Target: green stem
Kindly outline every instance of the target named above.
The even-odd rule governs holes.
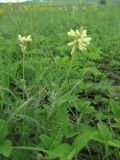
[[[25,60],[25,52],[23,50],[23,64],[22,68],[23,66],[22,71],[23,84],[23,101],[25,97],[24,91],[25,79],[25,62],[24,64]]]
[[[109,156],[108,148],[108,144],[106,144],[105,147],[105,157],[104,155],[103,160],[108,160],[108,154]]]
[[[69,77],[71,69],[72,69],[73,59],[74,58],[72,58],[68,69],[67,74],[64,81],[62,86],[60,90],[61,91],[62,91]]]

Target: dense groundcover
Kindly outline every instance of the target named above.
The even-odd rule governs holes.
[[[0,14],[0,154],[2,160],[97,160],[120,160],[120,107],[120,6],[91,6],[61,7],[53,8],[41,7],[38,5],[27,5],[19,4],[15,5],[8,4],[0,6]],[[80,28],[82,25],[88,32],[88,34],[92,39],[87,49],[81,52],[78,48],[71,56],[71,48],[67,45],[71,40],[67,33],[71,29],[75,30]],[[32,41],[27,43],[27,47],[24,55],[19,44],[18,35],[26,36],[31,35]]]

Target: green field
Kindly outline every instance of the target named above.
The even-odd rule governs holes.
[[[120,160],[120,5],[106,6],[99,6],[93,5],[77,6],[74,8],[71,6],[45,7],[41,7],[35,4],[8,4],[0,5],[0,160]],[[83,51],[76,49],[71,56],[71,48],[67,44],[73,40],[66,34],[71,29],[75,30],[80,28],[82,25],[88,32],[88,36],[92,38],[87,50]],[[21,50],[20,43],[18,39],[18,35],[26,36],[31,35],[32,41],[27,43],[25,51]]]

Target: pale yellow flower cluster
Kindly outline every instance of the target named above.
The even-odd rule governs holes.
[[[75,49],[79,49],[81,51],[86,50],[88,45],[89,45],[92,38],[87,36],[87,30],[85,30],[82,26],[79,31],[77,28],[75,32],[72,28],[68,33],[67,32],[68,36],[69,36],[74,39],[73,40],[73,41],[67,44],[67,45],[72,47],[72,49],[71,54],[72,54],[77,50]]]
[[[27,42],[31,42],[32,40],[31,35],[26,36],[28,37],[24,36],[18,35],[18,39],[20,48],[21,48],[22,52],[25,52],[27,47]]]

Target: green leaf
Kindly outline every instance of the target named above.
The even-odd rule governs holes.
[[[6,121],[5,121],[1,119],[0,120],[0,140],[4,139],[7,135],[8,134],[8,130]]]
[[[120,129],[120,120],[116,121],[118,122],[112,124],[113,129],[114,128],[116,128]]]
[[[67,131],[67,125],[68,127],[70,123],[69,122],[68,112],[66,106],[64,105],[59,105],[61,106],[57,106],[53,112],[53,116],[52,114],[51,118],[49,123],[48,121],[50,128],[49,127],[50,130],[51,131],[46,134],[40,136],[40,138],[43,144],[47,150],[53,149],[57,147],[56,146],[60,145],[62,140],[65,135]]]
[[[115,118],[120,119],[120,103],[119,103],[116,101],[111,101],[110,105],[111,104],[112,111],[115,116]]]
[[[108,141],[108,140],[112,140],[112,135],[108,127],[107,126],[107,125],[100,123],[98,125],[99,132],[101,135],[103,139],[103,140]]]
[[[79,86],[78,87],[83,90],[85,90],[91,87],[92,87],[92,83],[86,82],[81,82]]]
[[[97,76],[101,76],[103,74],[95,67],[85,67],[87,68],[83,68],[81,71],[83,75],[85,74],[89,74],[87,73],[92,74],[96,77]]]
[[[61,143],[62,139],[65,135],[66,130],[68,125],[69,125],[69,120],[68,113],[67,109],[65,105],[61,105],[59,106],[58,106],[56,111],[52,122],[52,126],[50,135],[51,139],[51,147],[53,147],[53,148],[57,146]]]
[[[54,149],[48,152],[49,158],[52,159],[59,158],[63,160],[63,159],[66,160],[68,160],[66,158],[70,153],[72,150],[72,146],[71,146],[67,144],[61,144],[59,145]]]
[[[85,147],[92,138],[92,135],[94,135],[94,131],[90,131],[92,132],[87,132],[83,133],[75,138],[74,143],[73,141],[72,148],[73,148],[71,153],[69,154],[68,159],[68,160],[72,160],[73,158],[74,157]]]
[[[114,140],[108,141],[108,144],[111,146],[115,147],[120,148],[120,141],[115,139]]]
[[[49,137],[45,135],[41,135],[40,138],[46,149],[49,149],[51,145],[51,141],[50,137]]]
[[[99,142],[103,143],[107,143],[106,142],[103,138],[101,134],[98,132],[97,132],[93,135],[92,139]]]
[[[84,55],[85,57],[92,60],[96,60],[101,58],[100,55],[100,51],[93,51],[91,52],[86,52]]]
[[[11,154],[12,150],[12,144],[10,140],[5,140],[1,143],[0,144],[0,154],[5,155],[3,156],[7,157]]]
[[[95,140],[106,144],[107,143],[108,145],[108,141],[111,141],[112,139],[112,135],[109,129],[105,124],[99,123],[98,126],[98,132],[97,132],[93,135],[93,139]]]
[[[13,150],[11,155],[12,159],[13,160],[30,160],[31,159],[31,155],[34,153],[32,153],[33,151],[28,150],[24,150],[18,149],[19,150],[14,149],[16,150]],[[21,157],[21,155],[22,155],[22,156]]]
[[[90,106],[91,102],[86,100],[80,100],[80,103],[79,104],[75,106],[78,111],[82,113],[93,113],[95,111],[94,107]]]
[[[79,134],[79,130],[78,132],[74,125],[70,123],[67,127],[66,125],[66,129],[65,134],[66,138],[70,138],[75,136],[75,135]]]

